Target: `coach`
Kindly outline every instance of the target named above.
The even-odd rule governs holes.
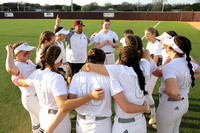
[[[81,20],[78,20],[74,22],[74,31],[69,32],[66,37],[65,42],[66,40],[66,59],[69,64],[69,65],[71,69],[71,74],[69,74],[68,79],[68,83],[70,83],[73,75],[78,72],[85,63],[87,58],[87,46],[93,43],[94,36],[93,34],[89,40],[88,36],[83,32],[83,26],[85,26]],[[57,18],[56,21],[56,27],[58,27],[60,22],[60,18]]]

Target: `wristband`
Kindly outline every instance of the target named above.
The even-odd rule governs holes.
[[[13,78],[13,83],[18,86],[19,86],[18,81],[20,78],[15,78],[14,80]]]

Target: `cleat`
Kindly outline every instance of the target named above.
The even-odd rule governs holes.
[[[155,115],[151,115],[150,117],[149,124],[152,125],[156,123],[156,116]]]
[[[156,124],[152,124],[152,127],[155,129],[157,129],[157,125]]]

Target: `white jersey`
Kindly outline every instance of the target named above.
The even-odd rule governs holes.
[[[56,45],[60,47],[63,54],[62,62],[65,63],[66,63],[66,53],[64,45],[62,41],[61,42],[60,44],[58,41],[54,41],[58,44]]]
[[[154,56],[157,55],[161,55],[161,52],[162,50],[160,42],[157,40],[156,40],[152,46],[151,42],[148,42],[147,45],[146,49],[148,49],[151,55],[152,53]]]
[[[66,82],[65,82],[63,77],[59,74],[50,70],[42,70],[38,69],[32,73],[28,78],[26,81],[27,84],[32,87],[35,87],[36,91],[37,92],[39,101],[41,108],[47,109],[51,109],[58,110],[58,107],[55,101],[55,97],[62,95],[66,95],[67,93],[67,87]]]
[[[189,89],[191,85],[191,78],[190,71],[187,65],[187,61],[186,61],[185,57],[180,57],[182,58],[176,58],[170,61],[170,63],[166,64],[162,69],[163,76],[161,82],[161,87],[159,89],[159,93],[160,93],[168,97],[165,93],[162,92],[166,89],[165,82],[163,82],[167,79],[171,78],[175,78],[177,81],[180,89],[179,90],[180,95],[181,93],[181,97],[187,97],[189,92]],[[195,71],[198,67],[198,65],[192,62],[191,63],[193,67],[193,71]]]
[[[125,37],[124,37],[120,39],[120,43],[124,46],[123,47],[127,46],[125,42]]]
[[[114,96],[115,94],[116,93],[112,93],[112,89],[119,88],[117,89],[122,89],[123,92],[128,101],[135,104],[140,105],[142,105],[144,102],[145,98],[143,92],[143,90],[142,92],[138,83],[138,79],[137,75],[133,69],[134,68],[122,65],[107,65],[105,66],[110,76],[111,84],[111,95]],[[135,113],[125,113],[115,101],[115,112],[118,117],[123,118],[131,118],[137,115],[142,113],[133,114]],[[140,64],[141,64],[141,68],[143,72],[145,77],[150,73],[149,71],[150,65],[148,61],[147,60],[143,60]]]
[[[85,95],[90,93],[93,89],[102,87],[100,88],[104,89],[105,95],[104,99],[102,100],[92,100],[89,102],[75,109],[76,110],[78,114],[90,116],[104,116],[109,117],[112,115],[111,106],[111,102],[110,85],[109,78],[110,77],[91,72],[79,72],[73,76],[72,81],[70,84],[69,93],[76,95],[76,97],[81,97]]]
[[[94,38],[94,42],[96,42],[100,44],[107,40],[110,40],[112,43],[114,39],[116,41],[120,39],[118,38],[117,34],[113,31],[109,30],[106,34],[101,30],[98,34],[96,34]],[[109,44],[107,44],[105,45],[101,48],[104,52],[115,52],[115,48],[111,45]]]
[[[42,48],[39,48],[37,52],[36,50],[36,64],[37,64],[41,62],[40,59],[40,54],[42,50]]]
[[[17,78],[21,78],[24,79],[28,78],[30,74],[34,72],[36,70],[35,66],[31,60],[27,60],[27,63],[20,62],[15,60],[15,65],[18,67],[19,71],[19,75],[17,75]],[[34,87],[19,87],[23,96],[32,95],[30,94],[35,94],[36,92]]]
[[[169,55],[166,53],[166,49],[164,49],[161,51],[162,59],[162,64],[164,64],[166,60]]]

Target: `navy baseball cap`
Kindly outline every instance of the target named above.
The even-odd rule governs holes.
[[[86,26],[82,24],[84,23],[80,20],[78,20],[74,22],[74,27],[77,27],[75,26],[79,25]]]

